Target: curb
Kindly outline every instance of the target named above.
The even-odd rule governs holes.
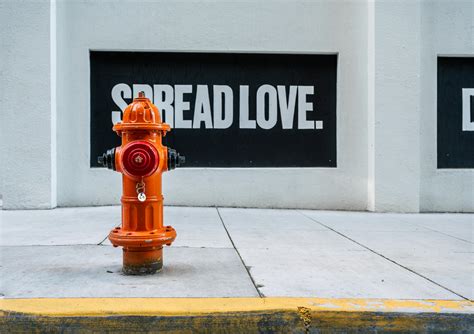
[[[352,299],[292,298],[74,298],[46,299],[0,299],[0,332],[7,333],[59,332],[64,333],[91,332],[120,332],[217,333],[316,333],[324,332],[337,333],[367,332],[378,333],[410,332],[463,333],[474,332],[474,303],[470,301],[428,300]]]

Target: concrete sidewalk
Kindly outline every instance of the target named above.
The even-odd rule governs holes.
[[[177,230],[178,236],[174,245],[164,248],[164,269],[158,275],[142,277],[121,275],[121,249],[111,247],[106,237],[111,229],[120,223],[120,206],[109,207],[63,208],[47,211],[1,211],[1,294],[6,298],[101,297],[285,297],[413,299],[462,300],[474,300],[474,214],[381,214],[377,213],[217,208],[165,207],[165,222]]]

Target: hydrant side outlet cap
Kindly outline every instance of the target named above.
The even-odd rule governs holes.
[[[109,169],[115,170],[115,148],[114,148],[107,150],[107,152],[98,157],[98,163],[103,167],[105,167]]]
[[[125,173],[133,177],[146,177],[152,175],[157,170],[159,163],[159,155],[156,149],[149,143],[145,141],[134,141],[125,146],[122,153],[122,166]]]

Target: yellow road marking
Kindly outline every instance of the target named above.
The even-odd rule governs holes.
[[[137,315],[150,316],[157,315],[166,316],[193,315],[219,313],[271,311],[294,311],[301,307],[306,308],[313,312],[329,311],[334,312],[397,312],[420,313],[461,313],[474,314],[474,303],[470,301],[440,300],[404,300],[382,299],[349,299],[315,298],[41,298],[33,299],[0,299],[0,312],[15,312],[47,316],[99,316],[122,315]]]

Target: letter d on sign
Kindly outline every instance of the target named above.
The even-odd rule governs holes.
[[[228,128],[232,125],[233,119],[233,92],[230,86],[224,85],[213,85],[214,101],[214,129],[224,129]],[[222,106],[224,100],[224,109],[222,109]]]
[[[474,119],[471,119],[471,97],[474,96],[474,88],[463,88],[462,91],[462,130],[465,131],[474,131]]]

